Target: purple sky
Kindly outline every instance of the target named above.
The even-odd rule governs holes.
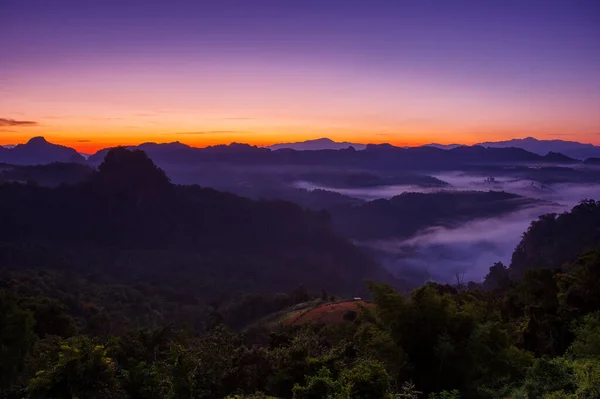
[[[10,126],[0,133],[0,143],[18,141],[38,133],[62,142],[87,139],[94,145],[149,139],[168,142],[183,138],[197,144],[232,140],[261,143],[327,136],[339,139],[408,143],[464,141],[471,142],[535,135],[540,138],[560,138],[600,143],[600,1],[595,0],[361,1],[260,1],[256,0],[228,1],[0,0],[0,118],[34,121],[39,125]]]

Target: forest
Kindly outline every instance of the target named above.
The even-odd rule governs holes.
[[[81,183],[51,187],[12,182],[0,185],[0,333],[0,398],[262,398],[353,399],[357,398],[416,399],[497,398],[594,399],[600,395],[600,201],[584,201],[565,214],[547,214],[532,223],[516,248],[509,265],[492,264],[483,283],[457,281],[453,285],[431,282],[410,291],[334,230],[329,212],[307,210],[285,201],[255,201],[201,187],[173,185],[142,151],[110,150],[104,162]],[[361,295],[369,304],[345,313],[341,322],[293,324],[272,317],[307,303],[317,307]],[[411,195],[391,200],[419,203],[421,197]]]

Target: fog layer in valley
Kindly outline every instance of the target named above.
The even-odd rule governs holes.
[[[394,239],[358,243],[373,254],[386,268],[398,276],[405,278],[414,283],[420,283],[429,279],[446,282],[455,282],[457,274],[465,281],[481,281],[488,271],[489,266],[500,261],[508,266],[513,251],[531,222],[546,213],[558,213],[567,211],[583,199],[600,199],[600,184],[591,183],[585,184],[564,183],[544,184],[534,180],[516,178],[512,176],[495,176],[491,178],[456,171],[433,176],[450,184],[442,190],[504,191],[545,201],[546,203],[517,211],[500,217],[473,220],[453,227],[431,226],[408,239]],[[296,182],[296,186],[307,189],[321,188],[368,200],[380,198],[389,198],[407,192],[420,192],[427,193],[440,191],[441,188],[402,185],[367,188],[340,189],[315,185],[309,182]]]
[[[428,228],[417,235],[405,240],[388,240],[373,242],[365,242],[361,244],[376,251],[377,256],[385,267],[399,276],[407,277],[411,280],[428,280],[454,282],[457,274],[467,281],[480,281],[493,263],[500,261],[508,265],[513,251],[520,239],[521,235],[528,227],[530,222],[542,214],[563,211],[564,207],[553,205],[544,205],[514,212],[502,217],[474,220],[452,228],[437,226]]]

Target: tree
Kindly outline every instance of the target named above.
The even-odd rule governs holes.
[[[326,367],[322,367],[315,376],[307,376],[307,381],[305,386],[295,385],[293,389],[293,399],[314,399],[333,398],[341,393],[342,385],[331,377],[331,372]]]
[[[431,393],[428,397],[428,399],[460,399],[460,394],[458,390],[453,390],[451,391],[444,391],[437,393]]]
[[[11,388],[18,381],[24,369],[25,356],[30,352],[34,339],[33,326],[34,328],[34,319],[31,312],[20,308],[15,297],[0,289],[0,394],[2,394]]]
[[[489,290],[493,290],[497,289],[501,290],[505,290],[509,287],[510,283],[510,279],[509,272],[508,268],[501,262],[497,262],[489,268],[489,272],[485,277],[483,285],[484,289]]]
[[[374,360],[361,360],[350,369],[344,370],[341,375],[340,380],[343,385],[349,394],[349,398],[358,399],[384,398],[390,393],[391,387],[391,379],[382,363]]]
[[[27,389],[31,398],[104,398],[124,398],[124,393],[117,378],[115,363],[108,355],[106,347],[84,336],[77,336],[63,341],[56,351],[53,362],[45,369],[37,371],[35,377],[29,381]]]

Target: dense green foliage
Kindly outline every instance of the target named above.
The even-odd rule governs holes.
[[[375,307],[363,310],[355,320],[336,325],[277,326],[235,332],[221,325],[222,316],[204,330],[165,327],[139,328],[133,325],[113,334],[95,330],[88,325],[93,316],[72,315],[68,303],[33,294],[37,287],[49,296],[59,285],[45,289],[43,279],[28,280],[29,294],[16,281],[4,288],[0,297],[2,390],[4,397],[61,398],[222,398],[226,397],[325,398],[535,398],[597,398],[600,393],[600,290],[600,251],[586,254],[562,270],[532,270],[524,278],[486,292],[429,283],[406,296],[384,284],[369,283]],[[143,307],[151,299],[141,296],[137,299]],[[298,291],[296,300],[308,299],[305,292]]]
[[[530,226],[513,254],[510,271],[520,276],[526,268],[560,268],[564,263],[572,261],[582,250],[591,249],[600,245],[600,202],[589,200],[580,203],[570,212],[559,214],[549,214],[541,217]]]

